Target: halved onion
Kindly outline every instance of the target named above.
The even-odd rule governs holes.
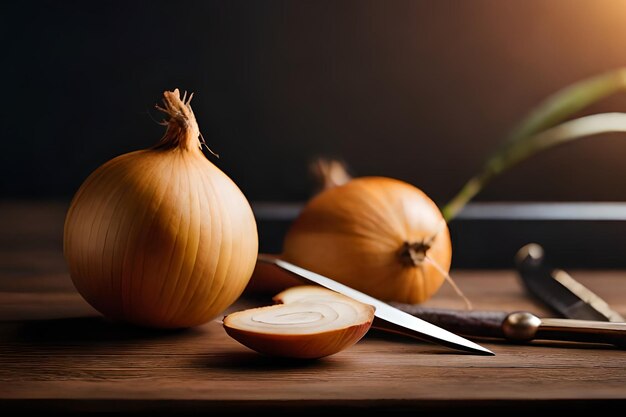
[[[293,287],[274,298],[285,303],[275,305],[250,309],[229,314],[224,318],[223,323],[226,332],[233,338],[249,348],[266,355],[295,358],[312,359],[328,356],[339,352],[353,345],[361,339],[371,327],[374,316],[374,307],[351,299],[328,290],[323,294],[316,292],[310,296],[289,296],[289,292],[301,287]]]

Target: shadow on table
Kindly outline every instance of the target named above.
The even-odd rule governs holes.
[[[109,342],[130,342],[177,337],[194,332],[194,329],[179,329],[171,330],[153,329],[115,322],[99,316],[79,317],[67,318],[0,322],[0,335],[11,334],[11,341],[36,345],[49,344],[64,344],[73,343],[85,345],[98,344]]]
[[[195,366],[210,369],[220,369],[232,371],[258,371],[262,372],[269,371],[279,371],[283,370],[287,371],[297,369],[315,369],[315,371],[335,369],[341,368],[344,364],[342,360],[335,360],[334,355],[325,358],[315,359],[298,359],[278,357],[273,357],[251,351],[247,352],[238,351],[223,353],[216,355],[198,357],[193,360]]]

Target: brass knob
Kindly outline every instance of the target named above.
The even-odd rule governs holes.
[[[509,339],[519,341],[529,341],[533,339],[541,323],[541,319],[530,312],[513,312],[506,317],[502,324],[502,329],[505,335]]]

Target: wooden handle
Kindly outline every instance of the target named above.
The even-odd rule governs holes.
[[[426,308],[411,304],[393,303],[392,301],[391,305],[407,313],[454,333],[470,337],[505,338],[502,328],[502,324],[508,314],[500,311],[481,311]],[[375,321],[372,327],[382,330],[391,331],[395,333],[402,333],[402,329],[396,326],[390,325],[381,321]]]
[[[509,313],[501,311],[474,311],[428,308],[409,304],[395,303],[389,303],[395,307],[403,311],[454,333],[469,337],[496,338],[525,343],[534,340],[555,340],[594,343],[612,344],[620,348],[626,348],[626,323],[621,323],[566,319],[550,318],[540,319],[528,312],[519,312]],[[407,332],[401,327],[383,321],[375,321],[372,327],[385,331],[415,336]]]

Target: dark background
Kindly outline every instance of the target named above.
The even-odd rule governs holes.
[[[164,90],[178,88],[195,92],[194,109],[206,141],[222,157],[214,162],[231,176],[251,200],[304,200],[312,188],[306,165],[317,155],[346,159],[355,175],[386,175],[406,180],[425,190],[439,205],[445,203],[480,166],[482,161],[517,121],[545,96],[572,82],[626,64],[626,2],[621,0],[311,1],[5,1],[0,7],[0,37],[3,43],[0,73],[2,80],[0,196],[6,199],[68,199],[91,171],[116,155],[152,145],[164,131],[155,121],[162,118],[154,108]],[[626,200],[626,138],[621,134],[591,138],[544,153],[504,174],[479,195],[477,200]],[[586,111],[626,111],[626,97],[617,95]]]

